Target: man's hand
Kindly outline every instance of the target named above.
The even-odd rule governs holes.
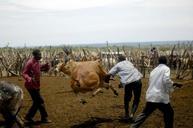
[[[50,67],[49,63],[44,64],[41,68],[41,71],[48,72],[50,68]]]
[[[34,77],[29,77],[27,80],[28,83],[31,83],[36,81]]]
[[[177,83],[173,83],[173,86],[176,87],[180,88],[184,85]]]
[[[109,83],[109,82],[111,75],[112,74],[106,74],[104,77],[104,81],[107,83]]]

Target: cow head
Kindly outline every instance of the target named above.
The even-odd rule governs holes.
[[[70,75],[73,68],[75,64],[75,62],[71,60],[66,63],[59,63],[56,67],[56,71],[59,72],[63,72],[65,74]]]
[[[61,62],[62,63],[58,63],[56,66],[55,70],[58,72],[63,71],[64,67],[65,67],[65,63]]]

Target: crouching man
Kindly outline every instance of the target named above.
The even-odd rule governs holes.
[[[5,120],[5,128],[12,128],[15,123],[21,128],[24,126],[23,122],[18,115],[18,113],[21,107],[23,99],[23,92],[21,88],[11,83],[3,81],[0,81],[0,112],[3,116]]]

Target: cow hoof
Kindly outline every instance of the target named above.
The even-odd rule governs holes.
[[[117,97],[119,95],[116,90],[115,92],[114,90],[114,93]]]
[[[85,104],[87,103],[87,101],[83,99],[82,100],[81,98],[80,103]]]

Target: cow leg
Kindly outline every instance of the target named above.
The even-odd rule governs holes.
[[[113,91],[114,95],[118,96],[118,92],[116,91],[112,85],[113,84],[109,84],[109,88]]]
[[[17,115],[16,116],[15,118],[17,119],[15,119],[17,124],[18,124],[19,128],[24,128],[24,123],[21,117]]]
[[[114,88],[111,83],[103,83],[103,87],[107,89],[109,89],[110,88],[117,97],[118,95],[118,93]]]
[[[110,85],[110,83],[108,83],[104,82],[103,85],[104,88],[109,89]]]
[[[98,88],[92,95],[93,97],[97,95],[99,92],[103,92],[101,88]]]
[[[72,79],[71,82],[71,87],[73,90],[80,103],[84,104],[88,102],[84,99],[79,96],[81,95],[78,95],[78,92],[81,92],[80,85],[79,81],[76,81]]]

